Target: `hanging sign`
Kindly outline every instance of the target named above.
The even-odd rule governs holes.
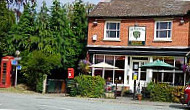
[[[146,27],[134,26],[133,27],[129,27],[129,45],[132,46],[141,46],[145,45],[146,35]]]

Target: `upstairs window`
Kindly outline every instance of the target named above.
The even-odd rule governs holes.
[[[155,40],[171,40],[172,30],[172,22],[170,21],[156,21],[155,26]]]
[[[116,21],[110,22],[112,21],[108,21],[107,23],[106,21],[105,30],[105,35],[104,39],[106,40],[107,39],[109,40],[114,39],[112,40],[116,39],[119,39],[120,37],[120,22]]]

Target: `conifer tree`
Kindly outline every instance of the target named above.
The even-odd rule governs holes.
[[[10,30],[13,24],[14,26],[15,22],[15,17],[13,12],[9,10],[8,9],[6,6],[6,2],[4,1],[0,1],[0,11],[1,9],[0,14],[0,53],[2,53],[1,55],[6,52],[6,39],[8,35],[8,33]]]
[[[76,51],[75,57],[79,59],[78,60],[75,63],[76,65],[79,61],[79,60],[84,58],[86,54],[86,50],[85,46],[86,48],[87,32],[87,15],[85,7],[85,4],[81,1],[83,0],[76,0],[73,4],[73,6],[70,18],[71,29],[74,35],[73,38],[77,39],[76,40],[76,42],[71,46],[74,47],[75,47],[75,51]]]
[[[25,7],[23,14],[22,14],[19,22],[13,26],[10,32],[9,31],[9,36],[7,40],[7,48],[8,52],[6,52],[10,55],[15,54],[13,53],[17,50],[24,51],[30,51],[34,50],[36,46],[34,44],[37,42],[36,39],[32,38],[36,36],[35,23],[36,12],[35,11],[35,7],[34,5],[30,6],[28,3]]]

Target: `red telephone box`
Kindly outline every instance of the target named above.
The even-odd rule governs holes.
[[[74,68],[68,68],[68,79],[73,79],[74,77]]]
[[[3,57],[1,62],[1,66],[0,81],[0,87],[3,88],[7,88],[11,86],[11,77],[12,79],[11,75],[12,77],[11,71],[12,73],[12,68],[11,61],[15,58],[11,56],[5,56],[7,57]]]

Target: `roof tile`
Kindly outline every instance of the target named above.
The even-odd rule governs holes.
[[[179,15],[186,15],[190,9],[190,1],[171,0],[110,0],[110,2],[100,2],[95,8],[89,15],[89,17],[132,17],[149,16],[160,16]]]

